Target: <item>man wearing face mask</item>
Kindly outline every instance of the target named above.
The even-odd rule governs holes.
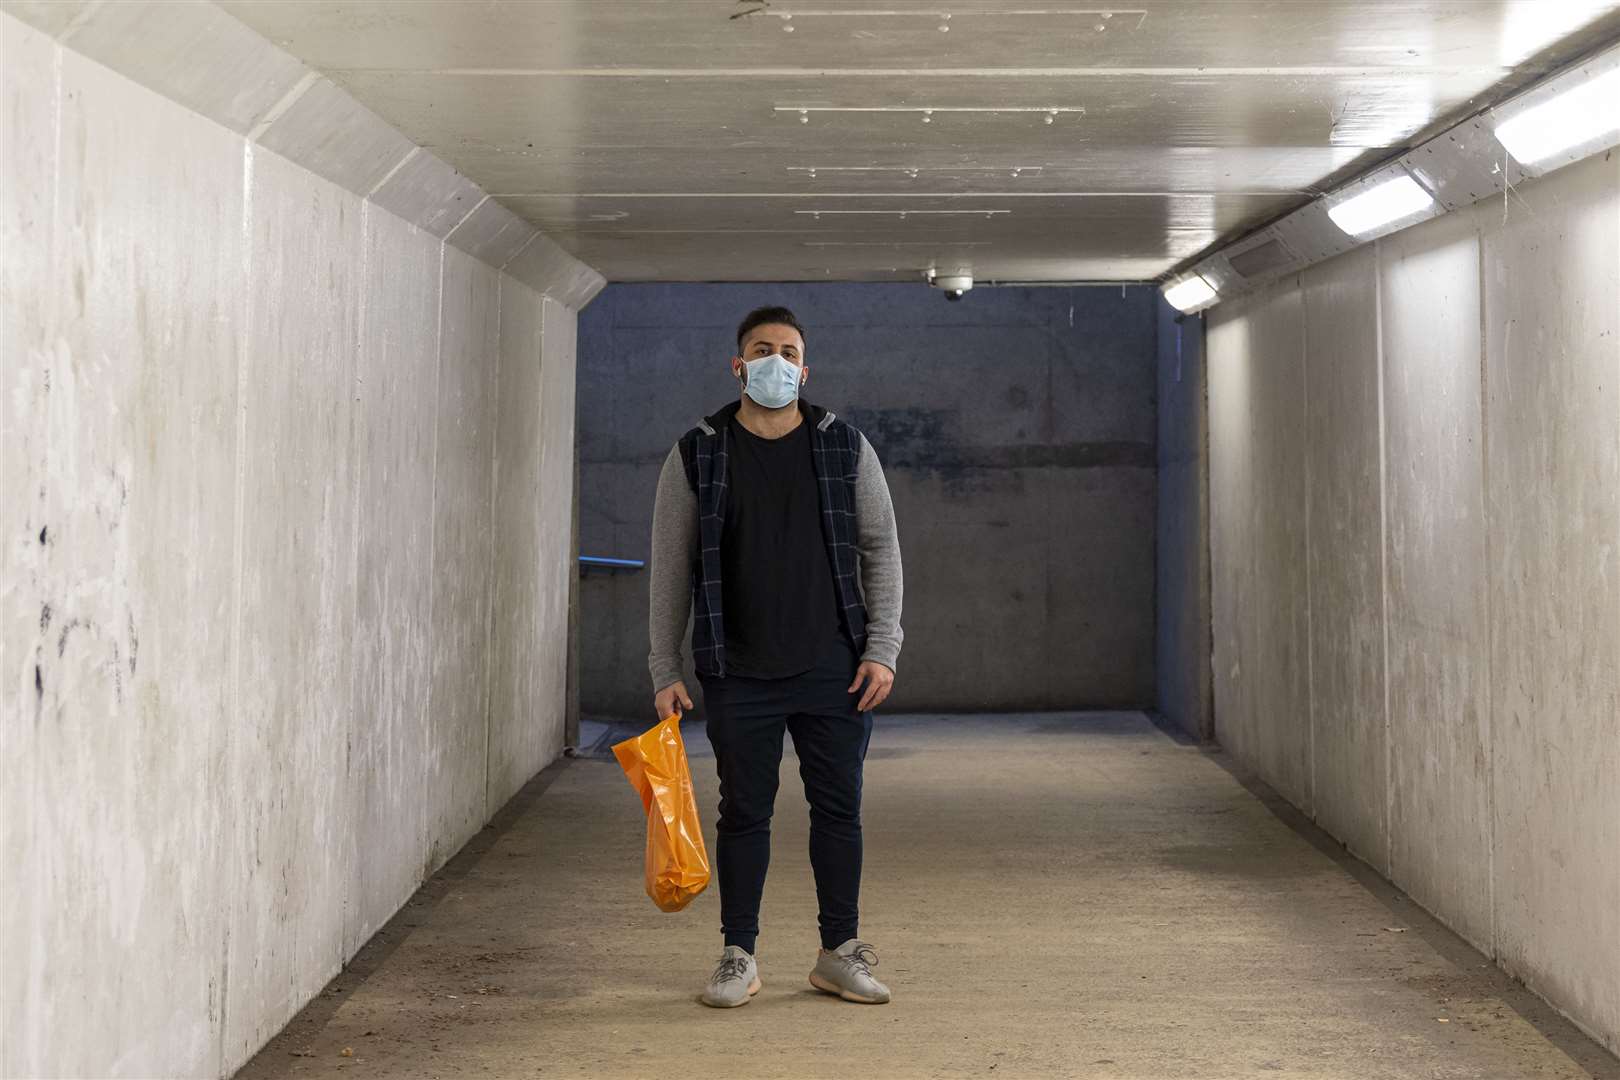
[[[803,328],[786,307],[752,311],[742,322],[731,367],[741,398],[698,423],[673,448],[662,469],[655,503],[650,576],[650,666],[659,718],[694,707],[683,679],[682,645],[689,615],[694,614],[692,644],[720,780],[717,859],[724,951],[701,1000],[712,1007],[740,1007],[761,989],[755,952],[760,904],[770,855],[770,829],[785,734],[792,736],[811,813],[810,856],[817,888],[821,947],[809,978],[814,987],[856,1003],[886,1004],[891,991],[873,976],[876,954],[858,935],[862,771],[875,709],[890,694],[901,643],[901,564],[894,513],[877,454],[859,431],[799,396],[808,378]]]

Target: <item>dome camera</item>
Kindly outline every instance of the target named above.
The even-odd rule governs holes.
[[[951,274],[932,274],[929,279],[931,285],[942,292],[947,300],[952,302],[959,301],[965,293],[973,288],[973,278],[970,272],[959,272]]]

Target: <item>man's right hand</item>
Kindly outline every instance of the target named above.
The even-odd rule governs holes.
[[[655,695],[655,710],[660,721],[676,713],[683,713],[693,709],[693,703],[684,682],[678,681],[658,691]]]

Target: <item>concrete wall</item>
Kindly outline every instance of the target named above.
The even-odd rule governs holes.
[[[1309,685],[1305,438],[1305,364],[1300,292],[1281,290],[1209,320],[1206,342],[1209,380],[1212,657],[1216,737],[1229,750],[1258,769],[1279,792],[1302,808],[1312,807],[1312,730]]]
[[[1155,438],[1154,295],[1148,288],[977,289],[955,305],[924,285],[614,285],[582,316],[579,407],[582,552],[645,558],[658,468],[674,442],[701,417],[738,396],[729,368],[740,317],[760,303],[786,303],[808,328],[809,399],[833,409],[865,431],[884,462],[900,525],[906,580],[904,653],[891,709],[982,710],[1151,705],[1153,698],[1154,442]],[[650,715],[644,574],[588,577],[581,595],[583,712],[638,717]]]
[[[1211,531],[1217,737],[1366,860],[1611,1048],[1620,1050],[1620,637],[1620,157],[1606,154],[1517,189],[1511,197],[1447,215],[1316,267],[1249,300],[1217,306],[1209,315]]]
[[[0,1073],[11,1077],[227,1075],[291,1017],[435,869],[561,748],[571,457],[574,312],[431,234],[3,14],[3,346],[3,594],[0,857],[5,876]]]
[[[1203,355],[1204,327],[1201,316],[1182,317],[1161,298],[1157,306],[1158,439],[1156,532],[1157,566],[1155,598],[1157,710],[1194,738],[1205,739],[1213,737],[1212,694],[1210,660],[1210,623],[1207,378]]]

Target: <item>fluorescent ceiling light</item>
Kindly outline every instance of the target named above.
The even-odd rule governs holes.
[[[1420,213],[1433,205],[1434,200],[1411,176],[1404,174],[1372,187],[1328,209],[1329,218],[1342,230],[1353,237],[1362,237],[1385,226]]]
[[[1620,133],[1620,66],[1525,110],[1498,124],[1495,129],[1496,138],[1519,163],[1526,165],[1536,164],[1589,142]]]
[[[1208,303],[1216,297],[1216,292],[1203,277],[1195,274],[1164,290],[1164,296],[1167,302],[1183,313]]]
[[[1502,6],[1499,36],[1499,59],[1503,67],[1513,67],[1544,49],[1610,12],[1613,6],[1611,0],[1509,0]]]

